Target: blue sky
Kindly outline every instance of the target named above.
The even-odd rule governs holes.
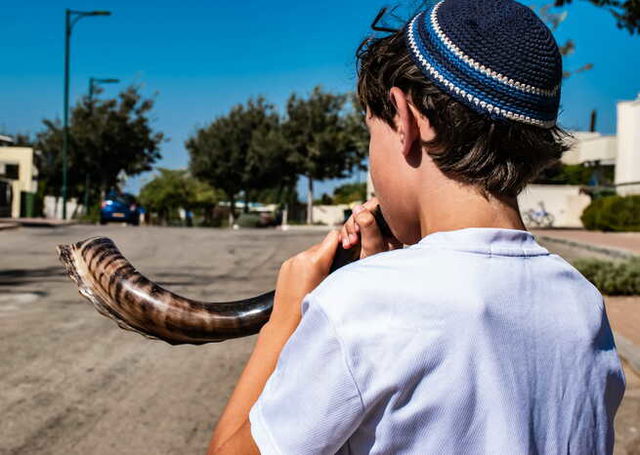
[[[250,1],[232,2],[185,0],[181,2],[157,1],[75,1],[40,0],[24,2],[3,1],[0,16],[0,131],[36,133],[41,127],[41,120],[62,115],[63,49],[64,8],[79,10],[109,9],[114,14],[110,17],[92,17],[81,20],[75,27],[72,40],[71,89],[72,102],[87,91],[89,77],[115,77],[123,81],[118,85],[106,85],[103,96],[113,96],[127,84],[141,84],[145,93],[156,97],[153,125],[171,140],[162,145],[163,159],[156,165],[171,168],[186,167],[189,160],[183,146],[185,139],[199,127],[251,96],[263,95],[281,107],[292,90],[304,95],[319,83],[328,90],[341,91],[353,90],[355,82],[354,50],[368,31],[370,21],[385,1],[369,0],[309,2],[284,0],[279,2]],[[640,89],[640,39],[616,28],[613,18],[604,10],[596,8],[584,1],[576,0],[568,9],[568,17],[556,34],[560,42],[569,36],[577,42],[576,52],[564,62],[568,70],[590,62],[595,65],[593,70],[571,77],[563,87],[561,125],[573,129],[587,129],[590,109],[598,109],[598,130],[607,134],[615,134],[615,105],[617,101],[635,98]],[[149,178],[148,174],[130,180],[127,188],[135,192]],[[331,190],[335,181],[315,186],[317,195]],[[349,180],[364,179],[363,173]],[[301,196],[307,193],[301,185]]]

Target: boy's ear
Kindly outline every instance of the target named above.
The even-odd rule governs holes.
[[[393,104],[396,110],[395,122],[396,126],[396,132],[398,133],[401,143],[403,155],[407,156],[412,151],[413,145],[419,134],[418,126],[414,111],[409,104],[406,94],[399,87],[392,87],[389,94],[390,100]]]

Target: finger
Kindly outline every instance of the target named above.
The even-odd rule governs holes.
[[[346,226],[349,233],[349,239],[351,244],[353,245],[357,244],[359,240],[358,237],[359,228],[355,221],[355,217],[359,211],[363,210],[362,206],[354,206],[352,214],[347,221]]]
[[[343,225],[345,232],[343,236],[343,245],[345,248],[349,248],[354,245],[358,243],[358,235],[356,229],[356,225],[354,217],[354,214],[352,214]],[[346,243],[344,242],[346,238]]]
[[[387,250],[385,241],[377,225],[374,217],[370,210],[364,209],[356,215],[355,219],[361,230],[361,258],[363,258]]]
[[[340,231],[340,239],[342,243],[343,248],[347,249],[351,247],[349,240],[348,232],[346,228],[346,222],[345,222]]]
[[[356,233],[360,232],[360,229],[357,223],[355,223],[355,216],[363,210],[364,210],[364,206],[362,205],[357,205],[353,207],[352,216],[352,221],[354,226],[354,230]]]
[[[372,197],[372,198],[368,200],[363,204],[364,208],[368,209],[369,211],[373,211],[379,204],[377,197]]]
[[[340,232],[336,230],[331,230],[325,237],[320,244],[315,245],[313,252],[321,266],[328,271],[334,258],[337,246],[340,240]]]

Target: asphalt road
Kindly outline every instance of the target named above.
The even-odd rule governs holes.
[[[127,257],[147,276],[182,294],[196,298],[222,300],[254,295],[273,288],[279,264],[290,255],[309,246],[323,236],[321,232],[284,232],[252,230],[237,231],[202,229],[71,226],[57,229],[22,229],[0,232],[0,422],[0,454],[90,454],[94,455],[113,454],[204,454],[211,431],[254,344],[254,337],[207,345],[174,347],[121,330],[111,321],[101,316],[79,295],[57,260],[54,246],[98,235],[112,237]]]
[[[86,226],[0,231],[0,455],[64,454],[121,455],[205,454],[212,429],[253,346],[254,338],[232,340],[218,344],[173,347],[120,329],[111,321],[101,316],[79,295],[57,260],[54,246],[101,234],[113,238],[127,257],[147,276],[177,292],[194,298],[220,300],[248,297],[273,288],[279,264],[288,257],[321,239],[323,231],[240,230],[114,227]],[[630,386],[617,419],[617,455],[640,455],[640,379],[629,370],[627,377]],[[583,256],[585,252],[557,246],[568,259]]]

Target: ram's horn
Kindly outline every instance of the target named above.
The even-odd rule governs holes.
[[[58,254],[68,274],[78,287],[80,293],[90,301],[100,313],[116,321],[121,328],[137,332],[147,337],[160,339],[172,344],[201,344],[250,335],[258,332],[268,319],[273,305],[273,291],[248,299],[221,303],[196,301],[175,294],[154,283],[139,273],[120,252],[111,239],[98,237],[89,239],[70,245],[58,245]]]
[[[226,302],[202,302],[182,297],[159,286],[138,272],[120,252],[111,239],[96,237],[70,245],[57,246],[58,254],[68,274],[78,287],[80,294],[87,298],[101,314],[114,320],[121,328],[139,333],[149,338],[160,339],[172,344],[201,344],[256,334],[268,320],[273,306],[274,290],[252,298]],[[357,250],[339,250],[333,269],[353,260]]]
[[[80,294],[87,298],[100,313],[114,320],[121,328],[139,333],[149,338],[158,339],[174,344],[201,344],[256,334],[268,320],[273,306],[274,290],[252,298],[226,302],[206,302],[189,299],[173,293],[156,284],[139,273],[120,252],[112,240],[100,236],[69,245],[60,245],[56,248],[68,274],[78,287]],[[355,247],[347,250],[339,246],[330,271],[355,260],[359,255],[359,248]],[[374,213],[383,233],[391,235],[380,213],[378,209]]]

